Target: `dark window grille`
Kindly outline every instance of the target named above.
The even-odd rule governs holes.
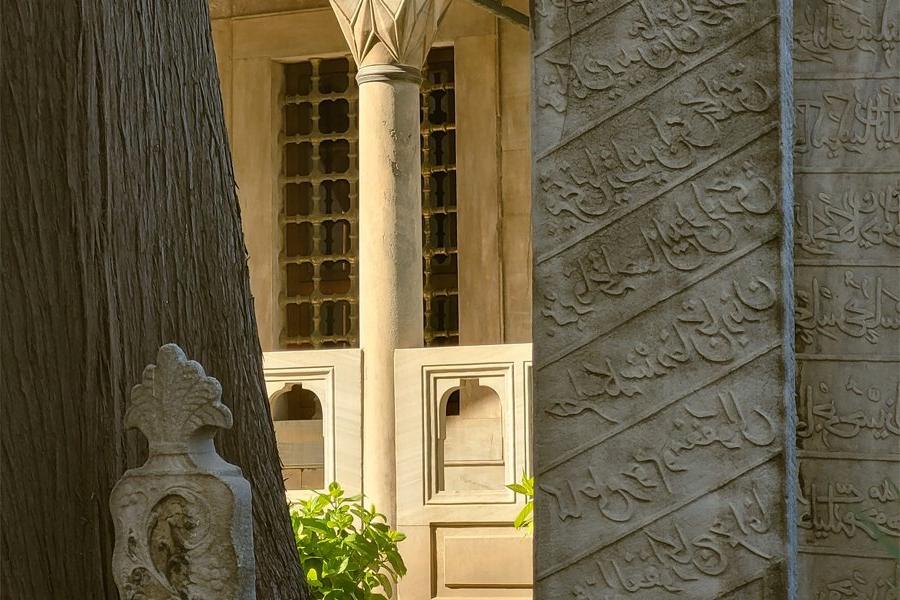
[[[282,348],[301,349],[358,347],[358,94],[353,60],[349,58],[314,59],[284,65],[283,119],[281,136],[282,154],[281,264],[283,325],[280,338]],[[421,115],[423,254],[423,314],[426,346],[458,345],[459,318],[454,65],[453,47],[431,49],[422,74]]]
[[[280,303],[283,308],[283,326],[280,338],[282,347],[295,349],[353,347],[358,345],[357,239],[358,233],[357,87],[353,59],[313,59],[284,66],[283,124],[280,138],[283,150],[281,231],[283,240],[280,258],[283,285]]]
[[[459,341],[459,294],[456,177],[456,139],[454,58],[453,47],[441,47],[430,50],[423,73],[423,83],[421,93],[421,128],[422,174],[424,315],[425,346],[457,345]]]

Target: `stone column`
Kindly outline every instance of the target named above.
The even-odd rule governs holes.
[[[449,0],[330,0],[358,67],[359,99],[359,235],[360,345],[363,352],[364,375],[363,440],[363,490],[368,500],[394,524],[396,501],[394,379],[393,350],[420,346],[423,342],[421,196],[421,160],[419,148],[419,90],[421,69]]]

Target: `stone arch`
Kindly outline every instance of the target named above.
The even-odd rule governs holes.
[[[504,420],[502,399],[496,390],[479,382],[478,378],[460,379],[460,384],[445,392],[440,403],[440,413],[439,444],[442,461],[441,489],[449,491],[464,491],[502,489],[504,481]]]
[[[321,399],[311,390],[305,388],[300,384],[290,383],[270,397],[270,404],[278,448],[283,466],[282,472],[287,490],[324,489],[324,451],[325,445],[324,432],[323,407]]]
[[[270,402],[273,421],[308,420],[323,420],[322,402],[314,392],[297,384],[291,384],[273,396]]]

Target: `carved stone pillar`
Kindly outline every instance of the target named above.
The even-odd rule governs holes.
[[[395,520],[394,372],[393,350],[420,346],[423,339],[421,197],[419,138],[419,98],[420,70],[450,0],[330,0],[358,67],[359,99],[359,188],[360,340],[364,364],[364,425],[363,429],[364,493],[393,524]]]
[[[661,2],[558,2],[539,0],[534,4],[533,185],[534,311],[535,598],[662,600],[688,598],[699,600],[793,599],[788,521],[790,446],[786,446],[786,414],[792,402],[790,307],[790,195],[782,190],[789,141],[780,93],[791,86],[778,67],[786,62],[787,32],[779,17],[788,4],[780,0]]]
[[[113,575],[122,600],[145,598],[223,598],[247,600],[255,599],[255,564],[253,546],[250,485],[238,467],[228,463],[217,454],[212,438],[217,428],[229,429],[232,425],[231,411],[221,403],[221,386],[217,380],[206,375],[201,365],[188,359],[179,347],[171,343],[159,348],[156,365],[149,365],[143,372],[142,383],[132,389],[125,425],[140,429],[149,442],[149,458],[143,466],[126,471],[113,490],[109,501],[116,534],[112,563]]]

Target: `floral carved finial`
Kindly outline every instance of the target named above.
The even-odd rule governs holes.
[[[149,456],[146,464],[126,471],[110,493],[110,510],[115,529],[115,544],[111,563],[113,576],[122,600],[253,600],[255,596],[255,569],[252,526],[252,494],[249,482],[243,476],[240,468],[225,461],[216,451],[212,439],[217,429],[229,429],[234,422],[230,410],[221,402],[222,386],[175,344],[166,344],[159,349],[155,362],[144,369],[141,382],[132,389],[125,421],[127,427],[140,429],[149,441]]]
[[[126,427],[139,429],[149,439],[151,455],[157,449],[170,449],[174,446],[182,446],[193,440],[212,438],[217,428],[230,429],[233,423],[232,413],[221,401],[222,387],[216,379],[207,375],[200,364],[188,359],[179,346],[170,343],[163,346],[158,351],[155,364],[148,365],[143,371],[142,382],[132,388],[129,406],[125,418]]]

